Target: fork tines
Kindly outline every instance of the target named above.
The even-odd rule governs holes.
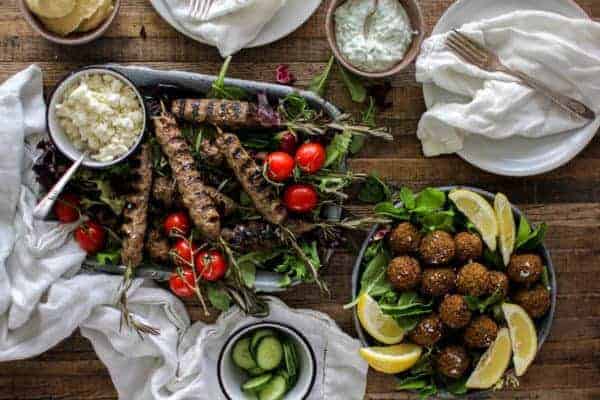
[[[490,58],[489,50],[484,47],[457,30],[453,30],[448,36],[445,43],[453,52],[466,61],[481,67],[485,67]]]
[[[210,10],[215,0],[191,0],[189,11],[192,17],[199,17],[200,19],[204,19],[207,17]]]

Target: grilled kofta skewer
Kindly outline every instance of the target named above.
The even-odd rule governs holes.
[[[153,118],[156,137],[163,151],[166,155],[174,177],[177,183],[178,190],[182,197],[183,203],[188,210],[192,220],[197,228],[209,239],[217,240],[221,232],[220,217],[216,206],[211,196],[211,192],[203,182],[195,164],[190,147],[183,135],[174,117],[166,112],[161,115]]]
[[[133,192],[127,196],[124,212],[125,223],[123,225],[122,229],[125,235],[121,252],[122,263],[127,266],[133,268],[139,265],[143,259],[143,255],[144,241],[147,228],[147,220],[149,199],[152,186],[152,168],[151,149],[149,144],[143,144],[140,151],[134,159],[139,163],[134,171],[138,178],[133,184]]]
[[[267,182],[262,173],[261,169],[243,147],[239,139],[236,135],[227,133],[221,133],[216,140],[216,144],[224,155],[227,162],[245,191],[252,200],[256,208],[269,223],[279,225],[285,221],[287,217],[287,213],[286,209],[275,192],[273,186]]]
[[[171,110],[174,115],[183,120],[194,123],[209,123],[217,126],[226,127],[234,129],[241,128],[272,128],[278,126],[272,122],[260,118],[256,104],[242,101],[209,99],[179,99],[173,101]]]

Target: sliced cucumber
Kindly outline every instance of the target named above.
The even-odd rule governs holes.
[[[285,394],[287,390],[286,381],[282,376],[276,375],[263,387],[258,391],[258,400],[280,400]]]
[[[267,373],[251,379],[246,382],[242,385],[242,389],[245,391],[257,391],[259,390],[269,382],[273,376],[272,374],[268,373]]]
[[[258,367],[256,367],[248,370],[247,371],[250,376],[256,376],[263,375],[266,371]]]
[[[274,330],[270,329],[260,329],[256,331],[255,331],[252,337],[250,345],[250,349],[252,354],[256,354],[256,348],[261,339],[267,336],[276,336],[276,334]]]
[[[250,352],[250,338],[243,338],[237,342],[234,346],[232,353],[232,358],[235,364],[241,368],[247,370],[253,369],[257,367],[257,365],[252,356]]]
[[[253,392],[245,391],[243,391],[245,400],[259,400],[257,394]]]
[[[283,359],[283,350],[281,342],[276,338],[272,336],[268,336],[261,339],[256,347],[255,358],[257,365],[261,368],[267,371],[273,370],[279,366]]]
[[[290,341],[286,341],[283,345],[284,354],[285,368],[287,373],[290,377],[294,377],[297,375],[299,367],[297,357],[296,349],[294,344]]]

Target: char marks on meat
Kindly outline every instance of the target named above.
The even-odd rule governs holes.
[[[160,117],[153,117],[156,137],[168,159],[172,171],[177,183],[178,190],[195,226],[209,239],[216,240],[220,234],[220,216],[211,195],[211,190],[204,184],[198,171],[189,145],[185,139],[175,119],[171,114],[163,113]]]
[[[172,207],[172,206],[175,201],[177,196],[176,185],[176,181],[170,177],[163,176],[155,178],[153,183],[152,190],[152,196],[154,200],[158,201],[168,208]]]
[[[122,228],[124,235],[121,257],[124,264],[130,267],[136,267],[143,261],[143,255],[144,241],[147,228],[147,223],[148,207],[152,185],[152,162],[150,145],[144,143],[133,161],[137,163],[134,173],[137,179],[132,186],[133,192],[126,197],[126,205],[124,211],[124,217],[125,221]]]
[[[217,126],[235,129],[244,128],[269,128],[274,127],[273,124],[267,121],[262,121],[258,114],[257,106],[252,103],[241,101],[209,99],[180,99],[173,101],[171,111],[179,118],[186,121],[194,123],[209,123]]]
[[[287,212],[280,200],[272,185],[268,183],[264,177],[260,168],[243,147],[238,137],[233,134],[223,133],[217,138],[216,143],[223,154],[228,164],[233,171],[245,191],[252,200],[256,208],[264,217],[268,221],[273,224],[278,225],[284,222],[287,217]]]
[[[202,159],[206,164],[217,167],[222,165],[224,161],[224,157],[217,146],[208,139],[203,139],[201,142],[199,151],[202,157]]]
[[[148,234],[146,242],[146,250],[151,259],[156,262],[161,263],[165,263],[169,261],[169,253],[170,249],[168,240],[161,234],[160,230],[156,229],[151,229]]]

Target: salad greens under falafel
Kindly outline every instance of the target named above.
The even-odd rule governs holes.
[[[518,231],[511,210],[509,223],[503,214],[508,203],[505,196],[498,193],[494,210],[484,198],[470,190],[458,189],[449,193],[429,187],[416,195],[404,187],[399,195],[375,206],[375,212],[399,222],[395,226],[382,229],[373,236],[362,260],[363,270],[356,300],[348,306],[357,305],[357,314],[363,327],[374,341],[388,345],[363,349],[361,353],[373,368],[383,372],[399,374],[398,390],[417,390],[425,398],[442,391],[460,395],[474,389],[484,389],[514,381],[513,376],[506,372],[510,358],[495,341],[507,340],[508,330],[502,327],[508,324],[512,334],[517,332],[503,314],[503,304],[515,303],[529,321],[540,318],[547,314],[551,305],[551,295],[547,269],[539,252],[546,230],[545,223],[533,230],[524,216],[520,218]],[[502,362],[492,359],[508,359],[493,382],[482,380],[480,370]],[[518,377],[527,369],[527,364],[516,366]],[[532,336],[537,350],[537,335],[534,328]],[[363,306],[370,302],[376,302],[378,308]],[[415,345],[420,357],[414,357]],[[503,252],[510,256],[503,260]]]

